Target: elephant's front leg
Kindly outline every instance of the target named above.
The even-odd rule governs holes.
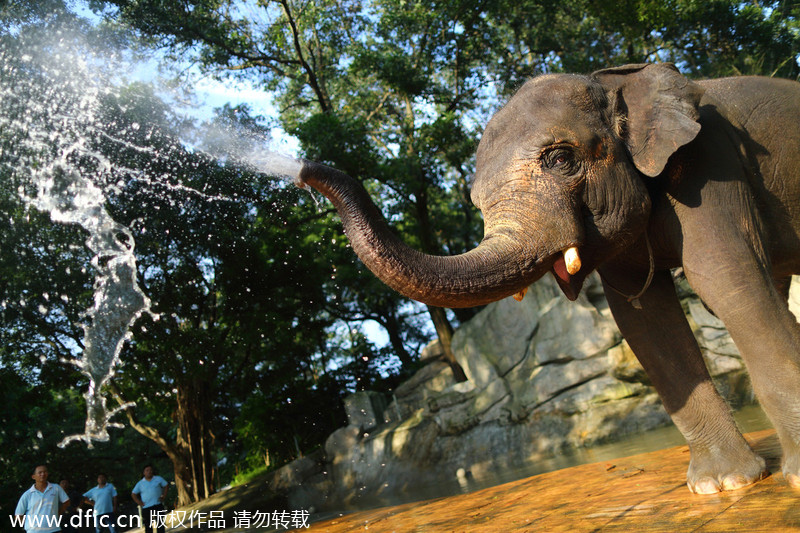
[[[688,488],[695,493],[706,494],[735,489],[751,484],[763,477],[765,470],[765,462],[753,452],[739,431],[728,406],[718,393],[711,379],[694,336],[687,322],[676,293],[669,270],[657,272],[650,287],[640,299],[642,309],[636,309],[612,287],[632,295],[640,290],[646,273],[630,273],[612,266],[601,269],[607,299],[618,326],[656,388],[668,413],[689,444],[691,456],[687,477]]]

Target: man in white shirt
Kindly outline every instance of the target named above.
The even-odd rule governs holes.
[[[117,492],[114,486],[107,482],[107,477],[104,473],[100,473],[97,479],[98,485],[83,494],[86,502],[92,504],[94,508],[95,522],[96,533],[101,533],[102,529],[107,528],[110,533],[116,533],[114,522],[114,516],[116,515],[118,504]]]
[[[16,507],[15,514],[19,520],[24,519],[24,528],[29,533],[51,533],[61,531],[61,515],[69,504],[69,497],[61,486],[48,482],[49,471],[46,465],[37,465],[32,476],[35,483],[31,488],[22,495]]]
[[[135,486],[132,492],[132,498],[138,505],[142,507],[142,517],[144,524],[145,533],[152,533],[154,524],[156,524],[158,533],[164,533],[165,530],[163,518],[159,521],[158,517],[164,512],[163,502],[166,496],[169,484],[162,477],[155,475],[152,465],[147,465],[143,470],[143,477]]]

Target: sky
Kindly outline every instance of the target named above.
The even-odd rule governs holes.
[[[222,81],[206,76],[199,78],[194,87],[197,100],[201,105],[194,110],[199,118],[209,118],[214,108],[219,108],[227,103],[233,107],[242,104],[248,104],[252,114],[270,118],[278,117],[278,112],[272,103],[273,99],[272,94],[262,89],[255,87],[246,80],[226,80]],[[288,135],[280,127],[272,127],[270,131],[272,137],[271,148],[278,152],[296,157],[299,155],[299,144],[297,139]]]

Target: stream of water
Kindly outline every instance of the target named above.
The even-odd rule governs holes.
[[[107,181],[113,169],[107,158],[94,148],[98,137],[103,135],[98,103],[108,89],[91,81],[91,56],[78,56],[69,39],[26,41],[22,35],[16,46],[0,48],[0,61],[3,65],[3,74],[0,78],[0,99],[3,105],[0,127],[7,140],[1,161],[28,207],[47,212],[54,223],[80,225],[88,234],[85,244],[93,255],[91,263],[95,273],[93,305],[85,311],[83,322],[84,335],[82,356],[68,359],[90,380],[85,396],[87,413],[84,434],[66,437],[62,445],[74,440],[103,441],[109,438],[107,430],[117,409],[109,409],[101,390],[111,376],[132,323],[149,308],[149,300],[138,286],[133,237],[127,228],[115,222],[105,209],[106,193],[101,184]]]

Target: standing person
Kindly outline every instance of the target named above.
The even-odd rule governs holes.
[[[68,496],[69,500],[63,514],[62,525],[62,532],[67,533],[75,533],[78,531],[72,522],[74,516],[80,513],[79,507],[83,501],[80,492],[73,489],[71,483],[68,478],[64,477],[58,483]]]
[[[161,477],[155,474],[152,465],[146,465],[143,470],[143,477],[135,486],[132,492],[132,498],[138,505],[142,507],[142,517],[144,524],[145,533],[152,533],[153,529],[153,524],[158,524],[158,533],[164,533],[165,530],[163,520],[159,524],[158,519],[158,513],[165,510],[163,503],[168,490],[168,483]]]
[[[103,473],[99,473],[97,479],[98,485],[83,494],[84,501],[93,505],[94,509],[94,516],[96,533],[101,533],[103,528],[108,528],[110,533],[117,533],[114,525],[118,507],[118,503],[117,492],[113,484],[107,482],[107,476]]]
[[[15,514],[18,520],[24,520],[24,527],[28,533],[51,533],[61,531],[60,522],[62,513],[69,504],[69,497],[62,487],[48,482],[49,471],[47,465],[37,465],[34,470],[32,477],[34,485],[22,495],[16,507]]]

